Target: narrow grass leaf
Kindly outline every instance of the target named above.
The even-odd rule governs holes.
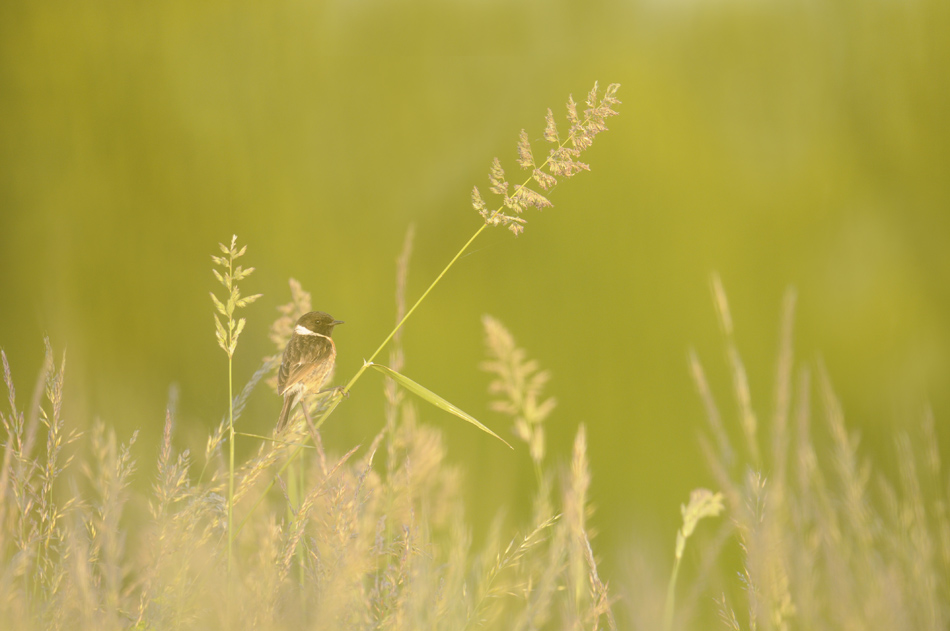
[[[393,379],[407,390],[415,394],[427,402],[468,422],[501,441],[510,448],[513,448],[510,444],[476,419],[462,410],[426,388],[402,374],[386,366],[370,362],[366,366],[374,368]]]

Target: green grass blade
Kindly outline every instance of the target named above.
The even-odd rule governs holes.
[[[452,414],[470,423],[499,440],[509,447],[513,449],[510,444],[476,419],[451,403],[404,375],[384,365],[369,362],[365,365],[376,369],[390,377],[407,390],[413,393],[434,406]]]

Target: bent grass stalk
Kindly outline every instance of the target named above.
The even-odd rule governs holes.
[[[344,386],[331,394],[332,398],[323,412],[314,422],[314,428],[319,429],[370,366],[379,366],[373,362],[447,273],[487,227],[503,225],[518,236],[526,222],[519,216],[527,205],[540,209],[554,205],[543,196],[527,186],[533,179],[546,191],[556,184],[558,177],[571,177],[581,171],[589,170],[589,166],[574,159],[592,144],[594,136],[607,129],[604,120],[618,114],[610,106],[621,104],[615,95],[621,84],[610,84],[601,97],[597,81],[587,97],[583,120],[579,117],[573,97],[569,96],[566,107],[570,133],[561,141],[552,111],[547,109],[544,139],[554,145],[545,161],[539,166],[535,165],[527,134],[524,130],[520,133],[518,147],[518,165],[532,173],[508,196],[508,185],[498,158],[494,158],[489,175],[492,192],[502,197],[502,203],[493,211],[488,211],[476,186],[472,194],[472,204],[485,221],[453,257],[404,315],[371,355]],[[277,481],[275,476],[239,526],[239,530]],[[299,454],[303,447],[298,447],[276,473],[280,475]],[[505,214],[505,208],[514,211],[516,215]]]

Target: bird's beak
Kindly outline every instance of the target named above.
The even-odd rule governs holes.
[[[333,323],[334,326],[346,323],[344,321],[334,320]]]

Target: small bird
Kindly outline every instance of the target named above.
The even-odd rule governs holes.
[[[278,432],[283,428],[293,407],[302,400],[305,394],[318,392],[334,366],[336,355],[336,347],[330,336],[334,327],[344,323],[323,312],[315,311],[303,315],[297,321],[290,339],[284,351],[278,377],[278,394],[285,398],[277,426]]]

